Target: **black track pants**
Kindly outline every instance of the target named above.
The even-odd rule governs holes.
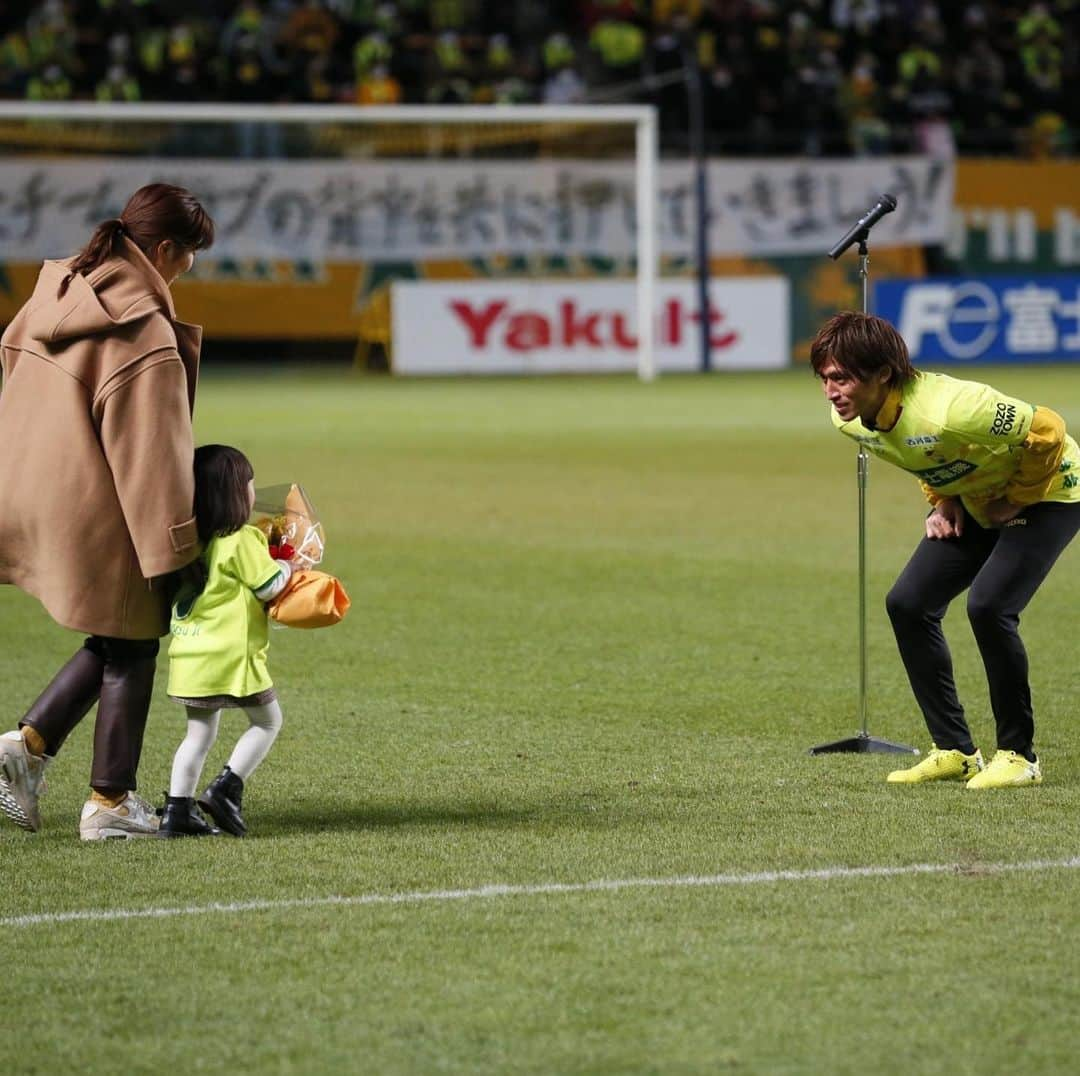
[[[951,657],[940,623],[951,601],[969,587],[967,612],[986,671],[999,748],[1031,755],[1034,731],[1026,651],[1018,632],[1019,616],[1080,527],[1080,503],[1043,502],[1025,509],[1020,516],[1001,529],[983,529],[966,513],[960,539],[922,540],[887,597],[886,605],[906,671],[934,743],[940,748],[973,751],[972,736],[956,693]]]

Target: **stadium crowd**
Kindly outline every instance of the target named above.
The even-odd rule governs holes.
[[[0,8],[0,96],[33,100],[431,103],[655,101],[666,133],[686,128],[686,70],[700,70],[711,149],[750,153],[872,154],[910,148],[947,156],[955,152],[1069,154],[1080,123],[1080,0],[998,2],[907,0],[514,0],[498,5],[473,0],[15,0]]]

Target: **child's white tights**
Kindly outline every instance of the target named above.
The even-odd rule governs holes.
[[[208,755],[217,737],[220,719],[220,710],[216,711],[187,707],[187,735],[175,754],[171,774],[169,796],[193,798]],[[282,726],[282,714],[279,703],[275,700],[267,704],[243,708],[250,722],[249,727],[240,737],[227,764],[231,771],[245,781],[249,778],[268,753]]]

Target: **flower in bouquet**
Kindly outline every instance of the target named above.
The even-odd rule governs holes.
[[[325,547],[324,530],[312,503],[300,485],[294,483],[257,488],[251,522],[267,536],[271,557],[289,561],[299,568],[311,568],[319,564],[323,558]]]

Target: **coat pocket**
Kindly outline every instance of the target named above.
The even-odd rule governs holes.
[[[188,521],[169,527],[169,535],[174,552],[182,553],[192,548],[198,541],[198,533],[196,520],[194,517]]]

